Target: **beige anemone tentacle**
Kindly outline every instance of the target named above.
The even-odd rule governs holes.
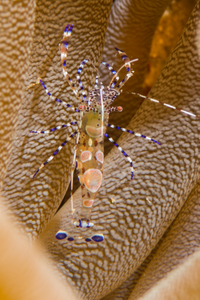
[[[144,300],[152,300],[150,299],[159,300],[176,300],[180,299],[185,300],[189,299],[198,300],[200,296],[200,287],[199,285],[200,271],[199,267],[200,263],[200,251],[196,251],[195,253],[188,257],[188,259],[178,266],[178,268],[170,272],[168,276],[157,283],[154,288],[150,289],[148,293],[147,293],[142,297],[137,299]]]
[[[200,248],[200,242],[199,244],[200,236],[199,232],[200,222],[199,220],[200,204],[199,196],[200,192],[200,182],[198,181],[173,223],[165,234],[159,247],[152,258],[152,259],[142,276],[135,287],[129,299],[132,300],[139,299],[142,295],[145,299],[145,292],[156,286],[161,278],[167,277],[172,278],[173,274],[172,270],[182,269],[181,265],[186,261],[190,261],[189,258],[194,252],[199,252]],[[186,277],[186,273],[181,275],[179,279],[176,275],[174,285],[177,285],[177,291],[173,299],[179,295],[179,299],[183,299],[181,294],[189,288],[183,284],[178,294],[178,289],[180,283],[178,284],[182,277],[183,282],[187,277],[191,287],[191,292],[194,286],[191,282],[194,281],[197,275],[195,270],[193,267]],[[168,296],[163,293],[163,297]],[[196,257],[200,257],[198,253]],[[198,264],[196,269],[199,269]],[[171,282],[171,287],[174,287]],[[191,297],[190,299],[196,299]]]
[[[128,165],[125,170],[124,161],[117,149],[112,151],[106,158],[103,186],[99,193],[99,199],[94,208],[92,218],[97,225],[91,232],[102,232],[105,236],[105,242],[98,245],[92,244],[88,246],[80,241],[76,242],[74,247],[66,241],[55,243],[53,236],[60,227],[70,231],[69,220],[69,209],[68,204],[60,210],[41,237],[49,250],[52,258],[56,261],[63,273],[71,278],[85,295],[86,299],[98,299],[122,283],[140,264],[150,252],[159,240],[167,228],[177,215],[199,177],[199,158],[198,151],[199,145],[198,126],[199,120],[191,118],[168,109],[145,101],[141,108],[130,124],[132,130],[142,132],[146,135],[151,135],[154,131],[154,137],[163,143],[161,147],[136,139],[124,134],[119,142],[135,161],[137,172],[132,183],[127,175]],[[198,2],[181,38],[152,91],[151,96],[200,115],[198,78],[200,66],[198,43],[196,42],[198,35],[197,27],[199,18],[199,4]],[[77,207],[79,199],[79,192],[77,192]],[[110,202],[111,197],[115,199],[115,203]]]
[[[58,276],[58,272],[53,267],[51,261],[46,258],[44,253],[41,253],[41,247],[30,245],[27,239],[12,222],[11,218],[7,216],[6,209],[2,204],[3,200],[0,196],[0,238],[1,242],[0,253],[0,300],[35,300],[33,299],[41,300],[53,300],[57,299],[62,300],[71,300],[80,299],[79,296],[73,293],[69,284],[62,282]]]
[[[18,119],[18,114],[21,102],[22,101],[25,89],[26,73],[29,67],[28,61],[28,57],[30,53],[30,47],[32,39],[34,13],[34,1],[25,1],[23,3],[12,1],[2,1],[0,5],[1,16],[0,21],[0,49],[1,47],[0,56],[1,60],[0,67],[0,101],[1,105],[0,122],[0,147],[1,151],[0,164],[0,189],[2,190],[3,181],[8,167],[12,150],[14,146],[15,131]]]
[[[124,93],[117,98],[114,104],[117,106],[119,105],[123,107],[123,112],[119,114],[110,114],[110,124],[117,124],[122,127],[126,127],[135,113],[138,109],[142,102],[141,98],[136,98],[133,100],[132,95],[125,92],[128,91],[142,92],[142,85],[146,71],[149,57],[149,53],[153,36],[159,20],[170,0],[158,1],[160,0],[152,1],[139,1],[127,0],[125,1],[115,1],[114,5],[113,5],[105,38],[105,44],[104,46],[102,60],[106,61],[110,64],[114,63],[114,66],[116,70],[121,67],[121,58],[116,53],[115,47],[124,50],[130,59],[138,58],[138,61],[134,63],[133,67],[134,71],[134,75],[126,83],[123,88]],[[112,136],[116,141],[122,133],[119,131],[114,131],[108,128],[108,134]],[[109,74],[105,68],[101,68],[102,73],[104,80],[104,82],[108,84],[109,80],[108,76]],[[105,139],[105,147],[111,149],[112,145]]]
[[[198,271],[199,252],[190,258],[191,254],[199,250],[199,183],[198,181],[186,201],[176,218],[162,238],[159,243],[149,256],[139,268],[129,279],[125,288],[129,295],[132,287],[132,293],[130,297],[122,298],[131,300],[136,299],[190,299],[199,299],[199,292],[195,280],[199,278]],[[194,51],[188,51],[188,56],[192,52],[193,68],[197,67],[192,82],[195,82],[195,75],[198,83],[198,65],[195,65],[195,60],[199,63],[199,44],[200,32],[199,21],[200,17],[199,12],[199,4],[198,2],[186,29],[188,31],[183,36],[183,41],[186,36],[186,43],[191,42],[191,47]],[[187,151],[192,151],[191,156],[193,162],[193,150],[198,154],[198,148],[193,149],[193,145],[188,147]],[[118,290],[118,297],[124,295],[122,290]],[[185,51],[179,51],[179,56],[183,56]],[[191,96],[195,97],[195,91],[191,90]],[[188,62],[185,69],[191,70]],[[159,280],[167,276],[166,280]],[[192,179],[193,172],[189,175]],[[115,299],[111,295],[109,299]],[[199,167],[197,162],[195,167]],[[127,286],[130,287],[128,292]],[[149,291],[145,295],[145,291]],[[194,85],[199,85],[196,82]],[[191,89],[193,86],[191,82]],[[199,100],[197,95],[197,102]],[[195,269],[195,262],[197,267]]]
[[[0,300],[35,300],[33,299],[41,300],[73,300],[80,299],[80,297],[72,292],[71,287],[67,284],[61,281],[52,265],[51,261],[47,260],[44,253],[41,253],[41,248],[35,245],[33,246],[29,244],[27,239],[19,231],[7,215],[5,207],[2,204],[2,197],[0,197],[0,238],[1,242],[0,247]]]

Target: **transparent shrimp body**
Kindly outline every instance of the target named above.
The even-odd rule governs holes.
[[[87,101],[88,107],[80,106],[78,107],[83,109],[80,127],[80,132],[76,155],[76,169],[81,186],[82,206],[79,221],[74,222],[77,227],[90,227],[94,225],[90,221],[90,216],[94,201],[99,190],[102,184],[103,178],[104,149],[104,136],[109,117],[109,113],[106,108],[106,107],[112,103],[119,92],[113,90],[112,94],[103,87],[99,88],[98,89],[96,84],[96,88],[89,93],[89,101]],[[93,110],[89,110],[89,108],[93,108]]]
[[[106,125],[108,120],[108,116],[109,115],[105,114],[103,127],[102,129],[101,122],[101,114],[97,112],[84,112],[83,115],[81,127],[81,131],[77,149],[77,153],[76,157],[78,177],[81,185],[82,203],[82,209],[80,218],[84,227],[83,222],[84,221],[88,222],[93,204],[95,198],[101,186],[103,178],[103,172],[104,150],[104,133],[106,129]]]

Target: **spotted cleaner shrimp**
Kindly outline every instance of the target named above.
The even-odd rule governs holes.
[[[128,155],[106,132],[106,127],[120,130],[148,140],[161,145],[159,142],[152,138],[112,124],[108,123],[110,112],[122,112],[122,107],[110,107],[114,100],[120,95],[122,86],[127,82],[134,72],[132,68],[133,63],[138,59],[130,60],[125,52],[117,48],[116,49],[124,62],[117,72],[106,62],[101,63],[110,70],[113,76],[108,86],[104,87],[97,74],[94,89],[90,91],[87,97],[80,79],[81,72],[88,60],[84,59],[80,65],[77,72],[77,80],[82,93],[82,99],[75,85],[68,74],[66,65],[67,53],[69,45],[69,41],[73,28],[73,24],[68,24],[64,31],[63,38],[60,44],[62,66],[64,76],[69,84],[76,97],[81,103],[78,108],[71,105],[53,96],[46,87],[41,78],[37,79],[36,84],[41,84],[50,98],[55,101],[63,104],[80,115],[80,120],[69,123],[44,131],[33,130],[29,133],[47,134],[66,127],[77,126],[77,130],[70,134],[67,138],[54,152],[37,170],[32,177],[33,179],[46,164],[50,162],[57,154],[70,140],[76,136],[76,145],[74,153],[71,174],[71,202],[72,222],[76,227],[85,228],[89,228],[94,225],[90,220],[90,216],[95,198],[101,186],[103,179],[104,147],[104,139],[105,137],[123,154],[130,164],[131,172],[131,178],[133,180],[134,172],[132,159]],[[82,207],[78,222],[74,220],[74,214],[75,210],[73,204],[73,176],[75,167],[76,169],[81,187],[82,203]],[[183,113],[199,118],[199,117],[191,113],[155,99],[144,96],[138,93],[131,92],[133,94],[149,100],[163,105],[169,108],[181,111]],[[98,242],[103,241],[103,234],[97,234],[89,238],[85,238],[86,243],[92,241]],[[67,233],[63,230],[59,230],[56,234],[56,238],[60,240],[67,238]],[[119,72],[125,67],[127,73],[124,79],[119,82]],[[74,237],[68,237],[69,241],[74,241]],[[33,83],[28,88],[34,85]]]

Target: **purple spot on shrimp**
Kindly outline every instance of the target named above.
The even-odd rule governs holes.
[[[91,238],[86,238],[85,240],[86,242],[90,242],[91,240]]]
[[[64,231],[60,230],[56,233],[55,237],[60,240],[65,239],[67,237],[67,233]]]
[[[104,236],[101,234],[97,234],[99,235],[94,235],[92,238],[92,240],[96,242],[100,242],[104,240]]]

